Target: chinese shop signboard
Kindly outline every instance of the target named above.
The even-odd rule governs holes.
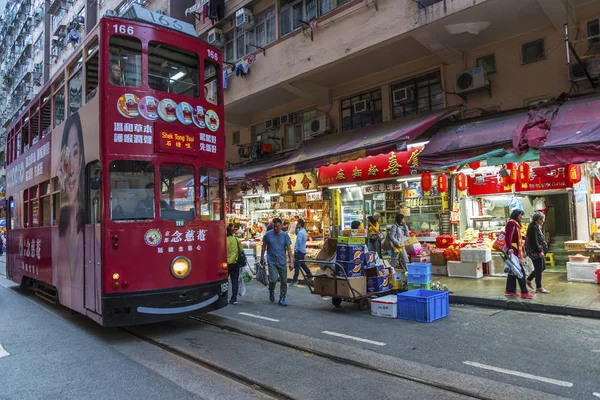
[[[568,180],[567,166],[545,166],[531,169],[529,182],[526,184],[514,184],[515,191],[520,193],[536,191],[557,190],[565,190],[574,186]],[[513,185],[502,185],[499,175],[468,177],[468,194],[471,196],[477,196],[494,195],[512,193]]]
[[[418,167],[418,155],[423,149],[422,147],[404,151],[387,153],[351,161],[334,164],[318,168],[318,186],[328,186],[340,184],[351,183],[388,179],[404,176],[410,176],[412,169]]]

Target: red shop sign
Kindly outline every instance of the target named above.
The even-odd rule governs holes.
[[[324,186],[348,183],[354,183],[392,178],[411,175],[411,167],[418,167],[418,154],[424,149],[421,147],[405,151],[392,152],[364,158],[356,160],[323,166],[318,169],[318,186]]]
[[[531,168],[529,182],[518,186],[515,191],[520,192],[541,191],[548,190],[564,190],[568,188],[572,188],[573,184],[569,181],[568,170],[567,166],[546,166],[542,167]]]
[[[512,189],[510,185],[505,187],[501,182],[501,181],[498,175],[493,175],[489,176],[484,176],[486,177],[478,176],[474,177],[468,176],[468,192],[469,196],[476,196],[493,195],[511,193]]]

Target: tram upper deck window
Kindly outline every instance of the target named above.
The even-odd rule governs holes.
[[[199,77],[199,59],[197,54],[178,48],[157,42],[150,42],[148,48],[148,80],[149,86],[153,89],[185,96],[196,98],[200,96]]]
[[[116,221],[151,220],[155,218],[154,166],[151,162],[141,161],[120,160],[111,162],[110,169],[110,204],[111,220]]]
[[[195,217],[195,197],[194,168],[186,165],[176,164],[174,165],[164,165],[160,167],[161,180],[160,215],[163,220],[193,220]]]
[[[142,75],[142,44],[137,38],[114,35],[110,37],[109,47],[110,57],[108,65],[109,69],[109,80],[112,85],[120,86],[137,87],[141,85]]]

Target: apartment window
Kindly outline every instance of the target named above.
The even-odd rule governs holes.
[[[40,35],[36,40],[34,46],[34,54],[40,54],[39,52],[43,51],[44,44],[43,41],[44,36],[41,33]]]
[[[224,58],[226,62],[231,62],[235,61],[235,48],[234,35],[235,29],[234,29],[226,33],[225,34]]]
[[[275,7],[273,6],[257,15],[255,19],[254,34],[254,43],[249,43],[259,47],[263,47],[275,41],[277,37],[276,28],[276,22]],[[256,49],[252,48],[249,50],[252,51]]]
[[[64,121],[65,117],[65,90],[64,86],[59,90],[58,90],[54,96],[53,104],[54,110],[54,127],[58,126]]]
[[[266,134],[268,131],[267,127],[266,129],[266,124],[267,123],[264,122],[251,126],[251,142],[254,143],[261,141],[266,138]]]
[[[282,37],[301,27],[301,21],[307,22],[317,17],[317,0],[280,0],[280,33]]]
[[[522,63],[527,64],[535,62],[540,60],[544,58],[544,39],[539,39],[534,41],[526,43],[522,45]]]
[[[345,131],[363,127],[378,123],[383,121],[382,108],[382,97],[381,88],[373,91],[367,92],[344,99],[342,99],[342,130]],[[367,112],[356,114],[354,111],[354,104],[363,100],[367,101],[369,108]]]
[[[588,46],[590,49],[599,43],[600,43],[600,22],[599,18],[594,20],[589,22],[588,21],[587,26]]]
[[[490,75],[496,72],[495,54],[489,54],[491,55],[487,55],[477,58],[476,62],[476,66],[479,68],[483,68],[487,74],[488,75]]]
[[[232,133],[232,143],[233,145],[237,145],[240,144],[240,131],[236,131]]]
[[[148,74],[149,86],[153,89],[160,90],[164,92],[177,94],[196,98],[200,96],[199,81],[199,59],[197,54],[182,49],[156,42],[150,42],[148,46],[148,61],[149,69]],[[167,64],[167,68],[162,66]]]
[[[236,59],[240,59],[251,52],[251,47],[246,45],[249,41],[250,32],[247,32],[241,29],[235,28],[235,39]]]
[[[439,71],[397,83],[391,86],[392,102],[392,118],[395,119],[443,108],[443,94]],[[408,99],[396,102],[394,102],[394,92],[403,89],[407,89],[406,93],[412,93],[413,100]],[[401,90],[400,94],[405,93]]]
[[[295,123],[286,127],[284,138],[284,147],[287,149],[296,148],[303,140],[307,140],[312,137],[311,124],[317,117],[317,110],[315,109],[299,112],[294,114],[294,119]]]

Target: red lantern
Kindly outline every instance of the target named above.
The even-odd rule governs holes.
[[[569,164],[567,169],[568,173],[568,178],[571,183],[575,185],[577,184],[581,181],[582,177],[582,169],[580,164]]]
[[[462,192],[466,191],[466,190],[468,186],[467,176],[463,173],[462,172],[456,175],[456,186],[459,191]]]
[[[476,161],[468,164],[468,165],[472,170],[476,170],[477,169],[481,166],[481,162],[480,161]]]
[[[518,166],[513,163],[507,163],[506,166],[507,171],[509,172],[509,176],[505,179],[505,182],[509,185],[511,185],[517,182],[517,178],[518,174],[517,167]]]
[[[458,168],[458,166],[451,166],[453,167],[449,167],[448,170],[452,173],[454,173]]]
[[[525,163],[523,163],[518,166],[518,182],[521,187],[521,188],[526,189],[530,180],[530,168],[529,164]]]
[[[423,192],[424,190],[425,195],[428,195],[432,187],[432,178],[430,173],[428,172],[424,172],[421,176],[421,185]]]
[[[444,174],[440,174],[437,178],[438,191],[441,193],[446,193],[448,190],[448,179],[446,175]]]

